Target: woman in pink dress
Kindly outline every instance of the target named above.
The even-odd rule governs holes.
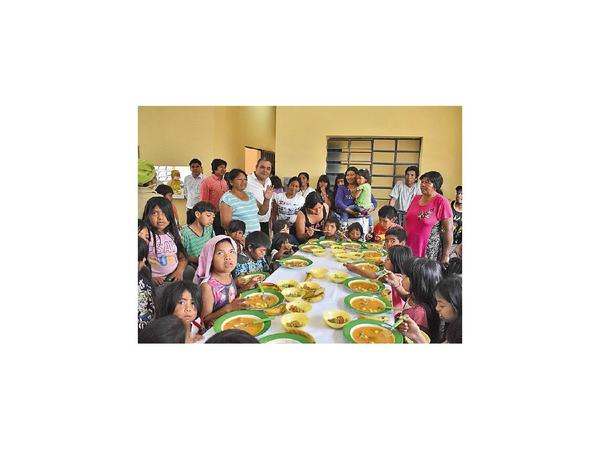
[[[441,188],[443,181],[442,175],[434,170],[420,175],[422,195],[416,195],[409,206],[406,216],[404,228],[407,234],[406,245],[410,247],[416,257],[424,257],[440,261],[445,268],[449,261],[449,254],[453,238],[453,231],[452,210],[449,202],[443,195]]]

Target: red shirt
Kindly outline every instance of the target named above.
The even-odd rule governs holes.
[[[373,241],[376,242],[383,242],[385,239],[385,232],[388,230],[384,230],[382,226],[378,223],[377,223],[374,228],[373,233]],[[389,228],[401,226],[399,224],[395,224]]]
[[[200,201],[205,201],[209,202],[214,205],[217,210],[219,209],[219,201],[224,193],[228,191],[227,183],[224,179],[220,179],[212,173],[210,176],[204,179],[200,186]]]

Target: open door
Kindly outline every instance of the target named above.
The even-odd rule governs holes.
[[[245,169],[246,173],[250,174],[255,170],[256,164],[259,159],[264,158],[270,161],[272,165],[271,175],[275,175],[275,153],[271,151],[245,146],[244,150],[245,156]]]

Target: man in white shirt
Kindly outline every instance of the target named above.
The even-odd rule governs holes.
[[[254,172],[247,177],[247,185],[246,192],[251,192],[259,203],[264,203],[264,191],[272,184],[270,178],[272,167],[271,162],[265,158],[261,158],[257,162]],[[270,236],[269,222],[271,214],[271,202],[269,202],[269,210],[263,215],[258,215],[261,230],[269,236]]]
[[[405,171],[405,179],[397,182],[389,195],[390,197],[389,205],[393,206],[398,212],[398,224],[403,225],[406,213],[414,197],[421,194],[420,185],[420,181],[418,180],[419,170],[417,166],[409,166]]]
[[[202,166],[201,161],[195,158],[190,161],[189,166],[191,170],[191,175],[187,175],[184,180],[183,185],[184,196],[186,199],[187,223],[189,225],[194,222],[195,218],[192,212],[194,205],[200,201],[200,186],[204,177],[202,173]]]

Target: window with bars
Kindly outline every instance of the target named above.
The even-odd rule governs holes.
[[[353,166],[359,169],[368,169],[372,177],[371,184],[374,197],[378,200],[388,200],[390,192],[397,180],[404,177],[404,173],[407,167],[413,165],[419,167],[422,137],[348,137],[330,136],[327,141],[327,161],[326,173],[333,185],[336,175],[344,172],[348,167]]]
[[[186,176],[191,174],[191,170],[189,166],[181,166],[159,165],[155,165],[156,174],[157,176],[158,184],[164,184],[171,180],[171,173],[173,169],[179,170],[181,177],[181,183],[183,186],[183,181]],[[183,194],[175,194],[172,198],[183,198]]]

